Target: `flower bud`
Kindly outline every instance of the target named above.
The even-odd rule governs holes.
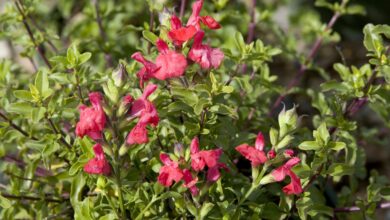
[[[174,148],[174,152],[177,157],[183,157],[184,155],[184,148],[182,144],[180,143],[175,143]]]
[[[276,153],[275,150],[271,149],[273,150],[268,151],[267,155],[268,159],[274,159],[276,157]]]
[[[265,185],[269,183],[275,182],[274,176],[271,174],[269,174],[265,176],[260,180],[260,185]]]
[[[124,155],[128,152],[129,148],[128,146],[122,145],[119,150],[119,155],[122,156]]]
[[[131,106],[134,100],[132,96],[128,94],[129,95],[125,95],[122,99],[118,109],[117,114],[119,116],[121,116],[127,113]]]
[[[114,85],[118,87],[122,87],[127,78],[128,74],[126,70],[126,68],[124,64],[120,63],[118,67],[112,73],[112,78],[114,82]]]
[[[294,156],[294,151],[291,149],[286,149],[283,153],[286,158],[290,158]]]
[[[104,189],[106,186],[106,181],[105,177],[101,176],[99,176],[97,182],[97,188],[102,189]]]

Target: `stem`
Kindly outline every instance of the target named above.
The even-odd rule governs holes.
[[[39,197],[23,195],[19,196],[9,194],[5,193],[1,193],[1,197],[2,196],[9,199],[22,200],[39,201],[43,201],[41,200],[48,202],[61,203],[65,202],[63,200],[51,198],[49,197],[42,197],[44,198]]]
[[[126,219],[126,215],[124,207],[123,197],[121,187],[122,187],[120,173],[120,165],[118,162],[117,166],[116,181],[116,183],[118,188],[118,192],[119,202],[121,213],[123,219]]]
[[[103,26],[102,21],[99,10],[99,0],[92,0],[96,14],[96,21],[98,25],[100,36],[104,42],[108,42],[108,38]],[[113,67],[113,60],[111,54],[110,54],[99,44],[104,54],[104,59],[105,57],[107,67]]]
[[[144,213],[149,209],[152,204],[158,200],[154,194],[151,200],[147,205],[140,213],[135,219],[136,220],[138,220],[142,219]]]
[[[76,84],[78,92],[78,95],[80,100],[82,104],[86,104],[84,103],[84,99],[83,97],[81,88],[80,83],[80,79],[77,72],[74,72],[76,79]]]
[[[287,86],[286,91],[280,95],[279,96],[272,106],[272,107],[268,115],[268,116],[272,116],[272,115],[274,111],[281,103],[290,90],[298,84],[301,80],[305,73],[308,68],[308,64],[312,61],[318,52],[320,47],[321,47],[323,40],[323,35],[320,35],[316,40],[311,49],[307,58],[306,57],[306,62],[300,64],[300,66],[299,70]],[[337,20],[340,16],[340,12],[335,12],[332,17],[330,21],[328,23],[324,31],[325,32],[331,29],[334,25]],[[343,1],[342,7],[344,6],[344,2]]]
[[[257,0],[252,0],[252,4],[250,10],[250,22],[248,26],[248,33],[246,43],[248,44],[252,42],[254,37],[255,27],[256,27],[255,20],[256,1]]]
[[[368,102],[367,98],[355,98],[347,107],[344,113],[344,117],[351,117],[357,112]],[[307,184],[302,191],[306,191],[310,186],[318,177],[321,173],[324,167],[324,164],[320,164],[322,165],[317,169],[315,173],[309,180]],[[373,83],[376,76],[378,72],[376,68],[373,73],[370,77],[365,86],[363,90],[366,96],[370,87]],[[337,128],[338,127],[332,127],[328,130],[330,135],[332,135],[336,132]]]
[[[28,132],[27,132],[17,125],[10,119],[4,114],[1,111],[0,113],[0,117],[2,118],[9,123],[10,126],[19,132],[26,137],[31,138],[33,140],[38,140],[37,138],[29,135]]]
[[[181,21],[183,18],[186,4],[186,0],[181,0],[180,11],[180,15],[179,16]]]
[[[52,120],[46,115],[45,114],[45,118],[48,122],[51,128],[55,134],[60,135],[60,142],[63,143],[70,151],[72,148],[72,146],[65,140],[64,135],[63,133],[58,130]]]
[[[150,14],[149,27],[149,31],[152,32],[153,32],[154,26],[154,10],[152,10],[154,9],[150,10]],[[149,55],[151,51],[151,46],[152,46],[151,42],[148,42],[148,46],[147,51]]]
[[[16,7],[18,11],[22,17],[22,21],[26,30],[27,30],[29,36],[36,50],[39,54],[45,63],[48,68],[51,69],[52,67],[50,63],[45,55],[43,50],[42,49],[38,44],[27,21],[27,18],[22,8],[23,7],[19,0],[16,0],[15,3]]]

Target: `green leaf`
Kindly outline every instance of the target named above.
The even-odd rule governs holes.
[[[275,148],[277,151],[285,147],[289,144],[291,143],[291,141],[295,138],[291,135],[286,135],[275,147]]]
[[[24,102],[21,102],[17,103],[12,103],[7,107],[7,111],[21,114],[30,115],[33,108],[31,105],[31,104]]]
[[[240,32],[236,32],[235,35],[235,41],[237,48],[241,51],[239,52],[244,53],[246,49],[246,45],[243,37],[241,33]]]
[[[35,79],[35,86],[43,100],[50,96],[53,92],[49,87],[49,83],[48,76],[46,71],[38,71],[38,72]]]
[[[78,66],[79,65],[80,65],[86,62],[91,58],[92,54],[90,52],[86,52],[82,54],[79,56]]]
[[[274,146],[275,146],[278,140],[278,130],[272,127],[271,128],[269,132],[270,140],[270,141],[273,147]]]
[[[349,175],[353,174],[354,170],[354,168],[347,164],[341,163],[334,163],[328,168],[327,173],[328,174],[332,176],[340,176]]]
[[[308,150],[316,150],[321,149],[321,146],[315,141],[305,141],[300,144],[299,145],[299,149],[307,151]]]
[[[36,88],[37,88],[40,93],[41,94],[49,88],[49,84],[48,80],[47,73],[46,71],[38,71],[38,72],[35,79],[35,84],[34,84]]]
[[[214,206],[214,204],[210,203],[204,203],[202,207],[201,206],[200,215],[201,219],[204,219],[207,215],[212,209]]]
[[[77,66],[78,60],[79,52],[75,43],[74,43],[68,48],[67,53],[68,68],[73,68]]]
[[[10,199],[9,201],[8,199],[4,197],[0,194],[0,205],[3,209],[7,209],[11,207],[12,203],[11,205]]]
[[[143,37],[147,40],[154,45],[156,45],[156,41],[158,40],[158,35],[157,37],[154,33],[147,30],[144,30],[142,33]]]
[[[330,135],[327,128],[326,123],[322,123],[317,129],[317,133],[321,139],[325,144],[326,145],[330,139]]]
[[[329,148],[336,151],[339,151],[346,148],[346,144],[343,142],[330,142],[328,145]]]
[[[83,173],[81,173],[78,175],[73,177],[73,179],[71,185],[70,200],[72,205],[75,209],[81,199],[82,195],[82,190],[84,187],[86,183],[85,177],[84,177]]]
[[[36,107],[38,108],[33,108],[31,112],[31,119],[36,123],[40,121],[44,116],[46,112],[46,108],[42,107]]]
[[[26,101],[33,101],[33,98],[30,92],[26,90],[16,90],[14,91],[13,92],[14,96],[19,99]]]
[[[361,5],[351,5],[346,8],[346,13],[350,15],[366,15],[366,11],[364,7]]]

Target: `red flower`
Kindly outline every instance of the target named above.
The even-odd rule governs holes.
[[[141,144],[146,143],[149,141],[148,137],[148,133],[146,128],[146,124],[140,123],[138,122],[132,129],[127,137],[127,144],[131,145],[136,144]]]
[[[189,189],[192,195],[197,196],[199,194],[199,190],[196,186],[196,184],[198,180],[198,178],[193,178],[192,174],[189,169],[184,169],[183,172],[183,179],[185,183],[183,186]]]
[[[212,168],[218,165],[218,161],[220,156],[222,153],[222,149],[208,150],[199,151],[199,141],[197,137],[195,137],[192,141],[190,148],[191,156],[191,164],[192,168],[196,171],[200,171],[204,169],[207,164],[207,168]]]
[[[207,176],[207,180],[210,182],[214,182],[218,180],[220,178],[221,174],[219,170],[221,168],[228,172],[229,170],[227,166],[223,163],[217,163],[217,165],[208,169]]]
[[[274,181],[279,182],[284,180],[287,175],[290,176],[291,182],[283,188],[283,191],[287,194],[298,194],[302,193],[302,189],[300,180],[296,175],[296,174],[291,171],[291,168],[298,164],[300,161],[300,159],[296,157],[292,157],[294,158],[289,159],[285,164],[278,168],[272,171],[271,174],[274,180]]]
[[[203,0],[197,0],[192,6],[192,13],[187,23],[187,26],[193,25],[197,30],[200,30],[200,22],[204,23],[208,28],[213,29],[218,29],[221,27],[219,23],[213,18],[209,16],[199,16],[203,5]]]
[[[101,105],[102,97],[100,93],[96,92],[89,93],[89,97],[92,107],[88,107],[82,104],[79,108],[80,113],[80,117],[79,121],[76,126],[76,135],[82,138],[86,135],[95,140],[102,138],[102,132],[105,126],[106,120],[105,114]]]
[[[140,80],[140,87],[143,88],[144,82],[149,80],[154,77],[154,74],[157,70],[158,72],[159,67],[155,64],[148,60],[146,60],[140,52],[136,52],[130,57],[133,59],[143,64],[144,67],[137,73],[137,76]]]
[[[259,132],[257,137],[256,140],[255,147],[250,146],[247,144],[242,144],[236,147],[236,150],[247,159],[251,161],[252,166],[257,166],[266,162],[267,158],[264,151],[263,152],[264,144],[264,138],[261,132]]]
[[[134,144],[140,144],[148,142],[148,133],[146,127],[149,124],[156,127],[159,121],[158,113],[153,103],[148,100],[148,98],[157,88],[157,86],[153,84],[148,84],[144,90],[143,95],[138,99],[134,101],[132,106],[130,115],[134,117],[139,117],[139,120],[135,127],[132,129],[127,138],[127,144],[131,145]]]
[[[276,153],[275,150],[271,149],[273,150],[268,151],[267,156],[268,159],[272,159],[276,157]]]
[[[177,16],[173,15],[172,14],[171,21],[171,29],[168,33],[169,38],[171,39],[176,46],[180,46],[185,42],[189,40],[194,36],[197,31],[195,27],[191,25],[187,27],[183,27],[180,20]]]
[[[173,78],[182,76],[184,73],[187,66],[187,61],[184,55],[180,53],[178,53],[172,50],[169,50],[168,46],[163,40],[159,39],[158,39],[156,43],[157,44],[157,48],[160,53],[157,57],[155,62],[158,67],[158,71],[154,72],[153,77],[158,79],[161,80],[165,80],[169,78]]]
[[[286,149],[283,153],[286,158],[290,158],[294,156],[294,151],[291,149]]]
[[[95,157],[87,162],[88,163],[84,165],[84,170],[86,173],[93,174],[102,174],[107,176],[110,175],[111,169],[111,168],[108,162],[105,158],[104,152],[101,145],[100,144],[96,144],[93,146],[94,154],[95,152]]]
[[[202,40],[204,36],[204,32],[202,31],[198,31],[200,32],[197,32],[194,38],[194,42],[191,49],[188,54],[189,59],[197,63],[204,69],[214,68],[218,68],[223,60],[224,56],[223,52],[219,49],[215,48],[211,48],[210,46],[202,44]]]
[[[138,117],[140,117],[139,123],[146,124],[151,124],[156,127],[159,121],[158,113],[153,103],[148,100],[148,97],[157,89],[157,85],[153,84],[148,84],[150,85],[147,85],[143,92],[143,94],[139,99],[135,100],[132,106],[131,111],[131,116]]]
[[[158,178],[158,182],[163,185],[167,187],[171,186],[173,182],[173,181],[178,182],[183,178],[183,173],[181,169],[179,167],[178,163],[171,160],[167,154],[161,153],[160,155],[160,159],[163,163],[165,165],[161,167],[160,170]]]

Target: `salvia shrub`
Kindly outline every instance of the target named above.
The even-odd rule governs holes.
[[[9,0],[1,2],[0,29],[4,47],[13,49],[0,61],[0,93],[1,219],[279,219],[362,219],[385,218],[383,210],[390,207],[388,178],[366,165],[366,149],[388,144],[390,101],[390,26],[366,24],[360,35],[367,55],[353,65],[341,48],[335,46],[342,36],[333,30],[334,25],[345,17],[364,16],[365,8],[349,0],[332,1],[318,0],[312,5],[301,5],[301,1],[155,0],[108,1],[54,0]],[[334,14],[327,23],[323,23],[316,6]],[[370,123],[364,122],[363,117],[376,118]],[[328,48],[328,55],[321,55],[322,48]]]

